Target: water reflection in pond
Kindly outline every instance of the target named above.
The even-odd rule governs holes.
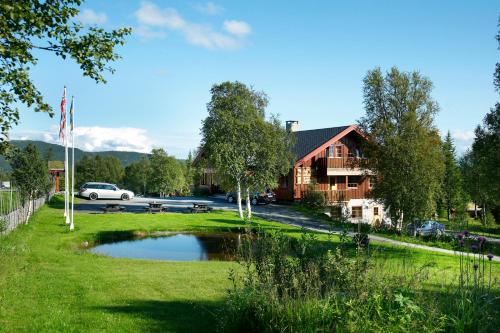
[[[233,260],[235,251],[242,240],[242,234],[226,232],[224,233],[180,233],[158,237],[153,237],[102,244],[95,247],[90,250],[93,253],[106,255],[121,258],[148,259],[163,260],[186,261],[225,260]]]

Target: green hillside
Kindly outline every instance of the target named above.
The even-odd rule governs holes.
[[[30,144],[36,145],[44,158],[50,150],[52,151],[50,160],[55,160],[64,161],[64,146],[41,141],[21,140],[12,140],[11,144],[21,149]],[[75,161],[79,161],[83,156],[88,155],[93,156],[97,155],[104,156],[113,156],[119,159],[125,167],[134,162],[139,160],[143,156],[148,156],[148,154],[135,152],[117,151],[88,152],[75,148]],[[3,156],[0,156],[0,168],[4,170],[10,170],[10,166]]]

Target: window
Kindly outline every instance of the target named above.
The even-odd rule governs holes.
[[[335,146],[331,145],[326,149],[327,155],[328,158],[333,158],[334,156],[334,147]]]
[[[362,206],[353,206],[351,209],[351,218],[357,219],[361,219],[362,217]]]
[[[353,148],[349,148],[348,151],[348,157],[352,158],[356,157],[356,150]]]
[[[201,178],[201,184],[199,185],[207,185],[207,173],[204,172]]]
[[[374,207],[373,210],[373,214],[374,216],[378,216],[379,214],[379,207]]]
[[[374,182],[374,181],[373,177],[369,177],[368,179],[369,183],[369,187],[370,189],[373,188]]]
[[[329,176],[329,182],[330,188],[331,190],[335,190],[336,188],[336,177],[334,176]]]
[[[341,145],[337,145],[335,148],[335,157],[337,158],[341,158],[342,156],[342,147]]]
[[[348,176],[348,188],[357,188],[358,186],[359,180],[359,176]]]

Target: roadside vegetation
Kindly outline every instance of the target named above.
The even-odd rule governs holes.
[[[233,325],[240,310],[227,308],[234,298],[233,278],[244,278],[247,267],[244,260],[240,266],[237,262],[176,262],[147,260],[117,259],[88,253],[86,249],[102,240],[123,235],[139,234],[143,236],[160,231],[227,231],[244,230],[249,227],[276,234],[265,239],[276,249],[267,253],[267,247],[262,248],[262,262],[279,263],[285,268],[292,264],[295,269],[288,277],[305,279],[307,275],[296,264],[296,260],[311,268],[311,275],[316,267],[334,267],[347,273],[333,276],[348,276],[353,279],[354,266],[368,260],[365,275],[378,284],[355,291],[370,299],[369,290],[378,291],[371,296],[389,295],[394,298],[381,299],[388,306],[383,310],[394,309],[391,316],[407,313],[406,305],[413,304],[422,308],[421,301],[432,295],[453,295],[459,285],[460,258],[426,251],[413,250],[372,242],[359,258],[352,240],[333,235],[305,233],[299,228],[253,218],[252,222],[241,221],[235,213],[215,211],[209,214],[103,214],[75,213],[75,232],[68,231],[62,218],[60,198],[56,196],[52,203],[35,213],[29,225],[24,225],[0,239],[0,323],[4,332],[59,331],[180,331],[187,332],[223,330],[217,318],[225,311],[234,311]],[[318,321],[321,313],[324,324],[337,318],[328,316],[329,312],[320,312],[317,306],[324,304],[322,299],[311,299],[309,303],[289,303],[297,307],[282,306],[281,301],[268,303],[268,309],[278,318],[293,319],[293,312],[284,310],[298,309],[297,314]],[[296,259],[298,246],[291,253],[282,252],[286,247],[274,245],[274,238],[305,247],[304,256]],[[419,286],[414,297],[407,289],[399,291],[399,278]],[[500,278],[500,265],[492,262],[492,279]],[[376,324],[376,318],[360,317],[364,324],[357,326],[361,332],[365,324]],[[388,323],[399,323],[398,318],[383,320],[377,327],[389,327]],[[500,292],[498,283],[492,283],[492,292],[498,296]],[[418,278],[411,275],[421,268],[427,273]],[[403,296],[401,306],[395,298],[399,292]],[[497,304],[489,307],[484,315],[488,317],[491,309],[496,309]],[[361,286],[368,281],[360,276],[358,281]],[[411,320],[422,317],[418,314],[410,313]],[[341,249],[343,255],[336,257],[337,249]],[[322,262],[327,255],[331,256],[330,261]],[[314,285],[303,285],[313,291]],[[244,288],[238,281],[237,288]],[[275,327],[282,327],[282,320]],[[346,325],[355,319],[347,319]],[[362,313],[355,310],[356,317]]]

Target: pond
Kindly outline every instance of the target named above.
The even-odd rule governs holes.
[[[235,252],[243,237],[241,233],[227,232],[219,233],[179,233],[156,237],[152,237],[121,241],[97,245],[89,252],[120,258],[167,260],[179,261],[234,260]]]

